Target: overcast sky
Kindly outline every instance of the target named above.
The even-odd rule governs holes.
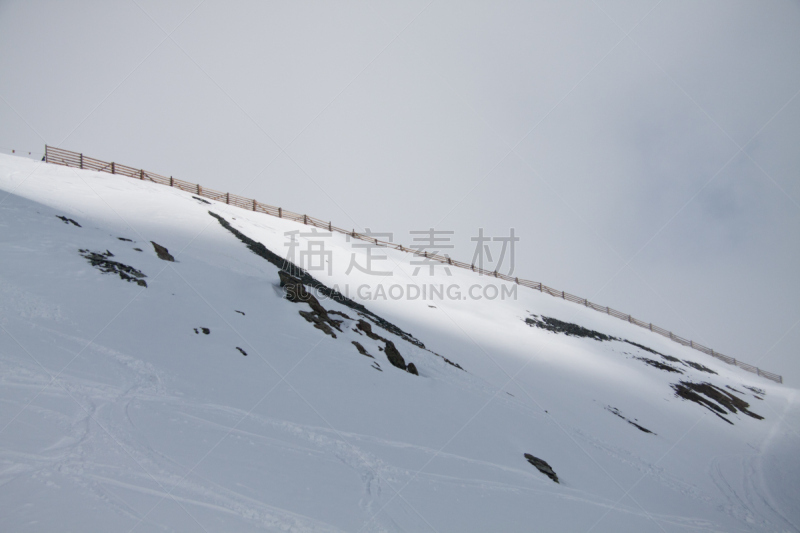
[[[361,2],[82,1],[76,2],[0,0],[0,149],[41,155],[45,143],[247,196],[348,227],[393,232],[395,241],[411,245],[410,230],[455,230],[453,257],[470,262],[478,227],[490,236],[519,235],[514,275],[548,284],[661,326],[744,361],[784,375],[788,384],[800,385],[800,8],[799,2],[674,1],[490,2],[445,1]]]

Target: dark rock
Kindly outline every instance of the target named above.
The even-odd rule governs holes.
[[[78,223],[70,218],[64,217],[66,216],[57,215],[56,217],[60,219],[66,224],[70,224],[70,223],[77,227],[83,227]]]
[[[245,313],[241,311],[237,310],[235,310],[235,312],[240,314],[244,316],[245,316]]]
[[[114,255],[109,252],[101,253],[80,249],[80,254],[88,260],[90,264],[102,272],[105,273],[117,274],[122,279],[126,281],[136,283],[141,286],[147,287],[146,282],[142,278],[148,277],[144,273],[130,266],[114,261],[107,259]]]
[[[282,270],[278,272],[281,282],[281,286],[285,289],[286,299],[295,303],[307,303],[311,308],[312,312],[302,311],[298,313],[305,318],[308,322],[313,323],[316,328],[337,339],[332,327],[341,332],[340,326],[343,322],[340,320],[331,319],[326,309],[322,306],[314,295],[307,291],[305,287],[300,280]]]
[[[356,328],[364,333],[368,337],[374,340],[381,340],[385,342],[388,341],[379,335],[375,334],[372,330],[371,324],[362,319],[361,319],[356,323]]]
[[[635,422],[628,419],[620,413],[618,409],[607,405],[605,409],[634,426],[641,431],[650,434],[655,434],[651,431],[647,429]]]
[[[209,335],[210,333],[210,329],[205,327],[202,327],[200,328],[205,335]]]
[[[525,452],[524,456],[528,461],[532,465],[537,468],[540,472],[546,475],[555,482],[560,483],[556,474],[547,462],[530,454],[526,453]]]
[[[133,242],[133,240],[127,238],[119,237],[118,236],[118,240],[123,241],[129,242]]]
[[[323,319],[320,315],[314,312],[301,311],[298,313],[309,322],[313,324],[315,328],[319,329],[325,333],[331,336],[335,339],[337,337],[331,328]]]
[[[688,360],[684,361],[684,362],[693,368],[697,370],[717,375],[717,372],[716,372],[709,368],[699,363],[698,363],[691,361]]]
[[[575,324],[566,322],[554,318],[542,316],[540,320],[535,314],[530,317],[525,319],[525,323],[532,327],[536,327],[557,333],[562,333],[571,336],[591,338],[598,341],[604,341],[619,340],[617,338],[594,331]]]
[[[211,203],[204,199],[196,196],[192,196],[192,198],[201,202],[208,205],[211,205]]]
[[[392,365],[403,370],[409,370],[404,359],[397,349],[393,342],[373,332],[370,324],[364,320],[359,320],[355,326],[368,337],[374,340],[379,340],[384,342],[384,352]],[[414,367],[415,372],[411,372],[416,375],[419,375]]]
[[[174,262],[174,258],[170,253],[169,255],[168,249],[158,244],[153,241],[151,241],[157,255],[161,259],[167,261]]]
[[[140,252],[144,251],[140,248],[133,248],[133,250]]]
[[[747,386],[743,385],[744,388],[751,391],[752,392],[761,396],[765,396],[766,392],[766,391],[757,387],[751,386]],[[763,398],[758,398],[761,399]]]
[[[390,363],[394,366],[403,370],[407,370],[407,366],[402,356],[397,349],[392,341],[386,341],[385,349],[385,353]]]
[[[748,410],[750,406],[747,402],[707,382],[701,383],[694,383],[686,381],[682,381],[679,383],[671,385],[677,396],[686,400],[692,401],[708,409],[722,419],[730,424],[734,424],[722,415],[730,413],[734,414],[740,411],[755,419],[763,420],[763,417]]]
[[[368,353],[364,347],[360,343],[356,341],[352,341],[352,343],[357,349],[359,353],[363,355],[374,359],[374,357]]]
[[[634,360],[635,359],[642,361],[649,365],[659,369],[669,372],[673,372],[683,374],[683,371],[672,366],[655,360],[644,357],[634,356]]]
[[[299,280],[301,284],[312,288],[320,294],[369,317],[377,325],[387,331],[423,349],[425,348],[423,343],[397,326],[374,314],[361,304],[354,301],[337,291],[328,287],[317,280],[307,272],[267,248],[261,243],[252,239],[231,226],[229,222],[219,215],[209,211],[209,215],[217,219],[220,224],[235,236],[254,253]]]
[[[242,348],[238,347],[235,348],[244,356],[246,356],[248,355]]]
[[[419,374],[415,365],[413,364],[415,363],[409,363],[406,369],[408,373],[419,376]]]

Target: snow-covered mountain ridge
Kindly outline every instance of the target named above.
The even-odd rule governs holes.
[[[0,361],[3,379],[0,436],[2,528],[9,531],[43,530],[540,531],[795,531],[800,521],[795,505],[798,483],[796,390],[741,371],[624,322],[530,291],[518,291],[514,300],[374,298],[378,286],[443,283],[442,277],[414,278],[407,254],[383,249],[394,275],[379,280],[348,265],[366,252],[340,234],[324,238],[331,270],[302,272],[284,263],[288,231],[309,232],[303,225],[194,198],[188,193],[130,179],[0,156],[0,222]],[[444,281],[461,289],[498,282],[455,270]],[[355,288],[367,285],[373,297],[363,298]],[[300,251],[315,238],[298,235]]]

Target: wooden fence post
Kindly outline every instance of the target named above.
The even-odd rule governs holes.
[[[83,155],[81,152],[80,157],[80,167],[81,169],[85,168],[83,166]]]
[[[278,209],[278,214],[279,218],[282,218],[282,209],[280,206]]]
[[[111,162],[111,173],[114,174],[115,174],[115,163],[113,162]]]
[[[254,198],[253,201],[253,211],[257,211],[257,202]]]
[[[303,217],[303,222],[306,226],[308,224],[307,219],[307,215],[304,214]]]
[[[170,176],[170,187],[174,187],[174,180],[172,176]]]
[[[329,232],[332,232],[332,223],[333,222],[329,221]]]
[[[653,326],[651,322],[649,325],[649,328],[652,333],[652,330]]]
[[[197,186],[197,194],[200,195],[202,194],[202,190],[200,185],[198,183]]]
[[[230,204],[230,193],[228,193],[230,192],[226,193],[226,204]]]
[[[565,293],[562,289],[561,293],[562,291],[562,299],[565,299]]]
[[[143,169],[140,169],[140,180],[144,180],[144,173]]]

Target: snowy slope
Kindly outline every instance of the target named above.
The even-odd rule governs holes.
[[[282,258],[287,252],[285,232],[310,229],[296,223],[193,198],[191,194],[145,182],[0,156],[0,489],[0,531],[796,531],[800,530],[797,390],[752,375],[619,320],[520,287],[515,300],[360,299],[354,290],[359,285],[439,283],[467,288],[497,283],[458,269],[430,278],[414,275],[409,255],[385,249],[381,268],[395,275],[379,278],[348,268],[353,253],[360,260],[366,252],[338,234],[325,238],[332,271],[309,271],[322,285],[348,292],[353,302],[337,302],[313,291],[327,314],[316,328],[313,305],[288,300],[275,265],[246,246],[255,241]],[[391,365],[389,343],[419,372],[418,376]],[[546,461],[558,477],[558,484],[527,461],[525,453]],[[176,261],[161,259],[153,242],[167,249]]]

